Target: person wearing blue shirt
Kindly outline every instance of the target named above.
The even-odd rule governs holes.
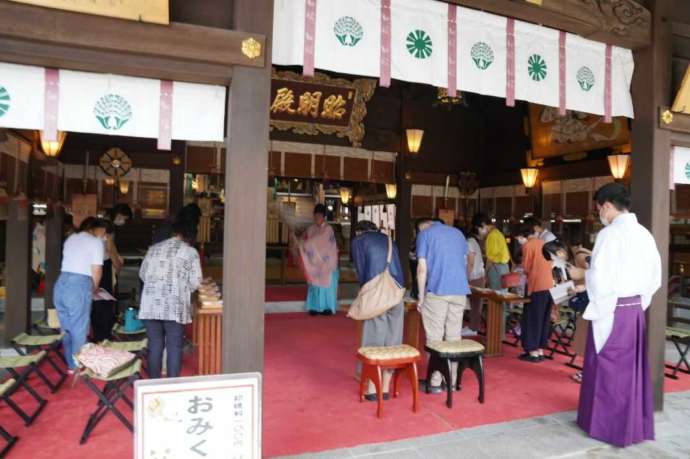
[[[466,271],[468,250],[468,244],[462,232],[455,228],[437,221],[427,220],[421,223],[417,241],[417,251],[418,265],[417,276],[419,293],[418,308],[422,316],[427,342],[448,341],[461,341],[464,309],[467,307],[470,290]],[[438,372],[433,373],[429,388],[432,393],[441,393],[442,375]],[[454,363],[451,373],[455,379],[457,372],[457,363]],[[447,382],[454,385],[455,381]]]
[[[369,221],[360,221],[355,226],[354,230],[356,237],[352,240],[351,254],[356,271],[359,284],[362,286],[383,272],[387,266],[388,243],[388,236],[384,233],[380,232],[375,224]],[[362,339],[361,346],[394,346],[402,344],[404,313],[404,307],[402,302],[381,315],[374,318],[363,321]],[[393,242],[391,260],[389,270],[392,276],[400,286],[404,286],[404,277],[396,245]],[[384,400],[387,399],[392,372],[386,371],[383,375],[383,386]],[[370,382],[365,398],[370,401],[377,401],[374,385]]]

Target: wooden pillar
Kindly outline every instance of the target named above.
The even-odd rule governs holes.
[[[406,178],[409,172],[408,158],[406,156],[408,149],[406,143],[406,137],[405,126],[409,126],[409,119],[410,114],[406,111],[407,93],[404,86],[399,86],[400,102],[400,122],[399,127],[400,139],[398,153],[396,160],[396,184],[397,188],[396,205],[396,215],[397,243],[399,255],[406,282],[409,287],[412,288],[411,282],[412,276],[409,269],[409,252],[412,240],[411,190],[412,186],[410,181]]]
[[[31,252],[29,200],[24,197],[10,199],[6,235],[6,306],[5,319],[5,339],[9,340],[18,334],[26,331],[30,324],[30,317],[31,299],[30,292],[31,286],[29,281]]]
[[[635,52],[635,70],[632,85],[635,115],[632,126],[632,173],[631,186],[633,209],[641,223],[651,231],[661,254],[663,271],[662,286],[655,296],[647,313],[648,350],[654,389],[655,409],[663,410],[665,339],[666,324],[670,210],[669,176],[670,132],[658,129],[657,113],[659,105],[670,105],[671,65],[671,15],[672,0],[651,0],[646,3],[652,12],[652,45]]]
[[[61,267],[63,229],[64,213],[64,207],[57,205],[53,205],[45,221],[46,252],[45,256],[46,260],[45,287],[44,300],[46,309],[54,307],[53,302],[53,288],[60,273]]]
[[[266,66],[262,68],[235,67],[229,93],[227,115],[227,157],[225,177],[225,215],[224,224],[222,362],[223,372],[228,373],[263,370],[264,344],[264,312],[267,184],[268,170],[270,86],[271,65],[270,38],[272,30],[273,0],[234,0],[233,5],[233,29],[264,34],[267,38],[267,45],[264,51]]]
[[[411,182],[405,178],[406,171],[404,157],[404,152],[401,150],[398,154],[396,173],[396,185],[397,189],[396,202],[396,240],[400,259],[403,270],[406,276],[406,282],[410,289],[411,274],[409,271],[409,252],[412,240],[411,221]]]
[[[169,203],[170,215],[174,217],[184,204],[184,172],[185,166],[184,162],[186,146],[185,142],[179,141],[172,142],[171,160],[170,164]],[[180,164],[176,165],[174,163],[175,158],[180,158]]]

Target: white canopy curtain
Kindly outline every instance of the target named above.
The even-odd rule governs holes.
[[[116,75],[59,70],[56,113],[58,130],[87,133],[152,138],[159,138],[161,131],[161,81],[157,80]],[[226,87],[189,83],[171,82],[172,91],[168,127],[172,139],[201,141],[223,141],[226,94]],[[0,127],[43,130],[46,122],[46,107],[51,110],[46,100],[47,71],[41,67],[19,65],[0,62]]]
[[[595,42],[569,33],[433,0],[275,0],[272,61],[277,65],[302,65],[307,75],[315,68],[342,73],[382,78],[381,85],[387,85],[391,78],[507,98],[509,105],[513,99],[601,115],[634,117],[630,86],[634,65],[631,50]]]

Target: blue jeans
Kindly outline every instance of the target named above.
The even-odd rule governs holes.
[[[86,275],[67,272],[62,272],[55,285],[53,299],[58,315],[61,327],[65,335],[63,339],[65,358],[70,369],[76,369],[76,364],[73,357],[85,343],[89,328],[89,322],[92,299],[93,285],[92,278]]]
[[[162,365],[163,349],[165,348],[167,355],[166,363],[167,365],[167,377],[179,377],[181,370],[183,345],[184,325],[174,321],[154,320],[143,320],[148,339],[148,370],[150,378],[160,378]]]

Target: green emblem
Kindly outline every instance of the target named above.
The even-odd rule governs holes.
[[[471,57],[477,67],[482,70],[486,70],[492,63],[494,59],[494,53],[491,47],[487,43],[481,42],[477,42],[472,46],[471,51]]]
[[[10,99],[11,101],[10,95],[6,88],[0,85],[0,118],[4,115],[9,111],[10,105]]]
[[[411,55],[418,59],[425,59],[432,55],[432,42],[428,34],[422,30],[414,30],[407,35],[407,49]]]
[[[685,174],[688,179],[690,179],[690,163],[686,163],[685,168]]]
[[[528,72],[531,78],[535,81],[540,81],[545,79],[547,75],[547,65],[543,58],[539,54],[535,54],[530,56],[528,60]]]
[[[595,78],[594,74],[589,67],[583,65],[577,72],[576,77],[577,81],[581,88],[585,91],[590,91],[593,86],[594,86],[595,82]]]
[[[94,114],[102,126],[108,130],[119,130],[123,125],[129,121],[132,115],[132,110],[130,105],[125,98],[116,94],[109,94],[100,98],[96,103],[94,110]]]
[[[334,25],[334,33],[339,42],[344,46],[354,47],[363,37],[363,28],[357,20],[349,16],[343,16],[336,21]]]

